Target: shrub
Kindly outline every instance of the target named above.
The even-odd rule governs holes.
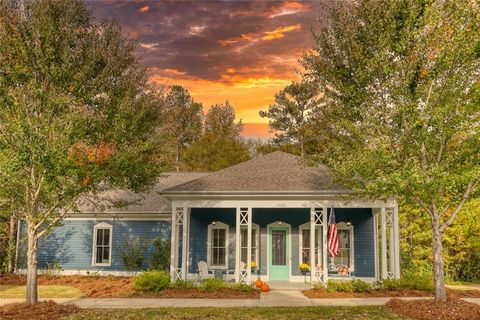
[[[354,292],[362,293],[364,292],[368,292],[372,290],[372,285],[360,279],[355,279],[351,281],[351,282],[353,289]]]
[[[243,292],[250,292],[255,291],[255,288],[250,285],[249,285],[242,283],[233,283],[235,284],[230,284],[228,287],[233,290]]]
[[[324,284],[323,286],[323,284],[319,282],[315,282],[313,285],[313,289],[316,290],[322,291],[326,291],[326,288]]]
[[[146,243],[141,241],[139,238],[131,238],[133,239],[126,240],[123,249],[123,262],[125,269],[131,271],[140,270],[144,261],[145,251],[147,247]]]
[[[186,280],[177,280],[171,284],[170,287],[174,289],[191,289],[195,287],[194,283],[192,281]]]
[[[170,263],[171,247],[170,240],[165,240],[161,238],[156,238],[153,242],[153,250],[151,254],[150,263],[150,269],[155,270],[163,270],[168,271],[170,267]]]
[[[211,292],[214,291],[220,290],[228,287],[228,284],[223,281],[222,279],[213,278],[211,279],[206,279],[201,282],[200,286],[202,290]]]
[[[158,292],[164,290],[170,286],[170,277],[168,273],[164,271],[148,271],[136,276],[133,280],[133,287],[135,290],[147,292]]]
[[[326,290],[328,292],[334,292],[338,291],[345,292],[353,292],[353,288],[352,281],[343,281],[333,280],[329,280],[328,283]]]

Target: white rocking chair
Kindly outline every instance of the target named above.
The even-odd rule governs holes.
[[[223,275],[223,280],[227,282],[234,281],[235,281],[235,269],[231,269],[226,271],[226,274]],[[244,262],[240,262],[240,270],[245,270],[246,268],[246,263]]]
[[[205,279],[210,279],[215,278],[215,275],[213,270],[208,270],[208,267],[206,262],[204,261],[199,261],[197,265],[198,265],[198,270],[199,280],[201,281]]]

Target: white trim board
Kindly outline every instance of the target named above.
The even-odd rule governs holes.
[[[101,214],[71,214],[64,218],[65,221],[86,220],[102,221],[103,220],[130,220],[135,221],[133,220],[146,221],[171,221],[171,214],[112,214],[103,213]]]

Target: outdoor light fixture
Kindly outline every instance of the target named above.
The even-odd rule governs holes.
[[[278,224],[281,225],[282,223],[283,222],[279,221]]]
[[[347,221],[347,226],[351,226],[352,224],[350,219],[348,220]]]
[[[212,221],[212,225],[216,225],[216,221]]]

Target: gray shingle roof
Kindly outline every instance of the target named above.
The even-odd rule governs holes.
[[[145,193],[136,193],[129,190],[114,190],[103,192],[95,198],[85,198],[80,201],[78,205],[79,212],[88,213],[171,213],[171,201],[159,194],[165,189],[199,178],[208,174],[204,172],[173,172],[169,173],[164,173],[159,179],[158,183]],[[112,203],[124,203],[129,205],[117,207],[112,206]]]
[[[276,193],[280,192],[307,193],[344,192],[348,190],[332,183],[330,171],[326,166],[312,167],[307,167],[302,165],[299,157],[285,152],[276,151],[210,174],[199,178],[164,190],[162,194],[189,193],[206,193],[247,192],[260,192],[265,193],[272,192]]]

